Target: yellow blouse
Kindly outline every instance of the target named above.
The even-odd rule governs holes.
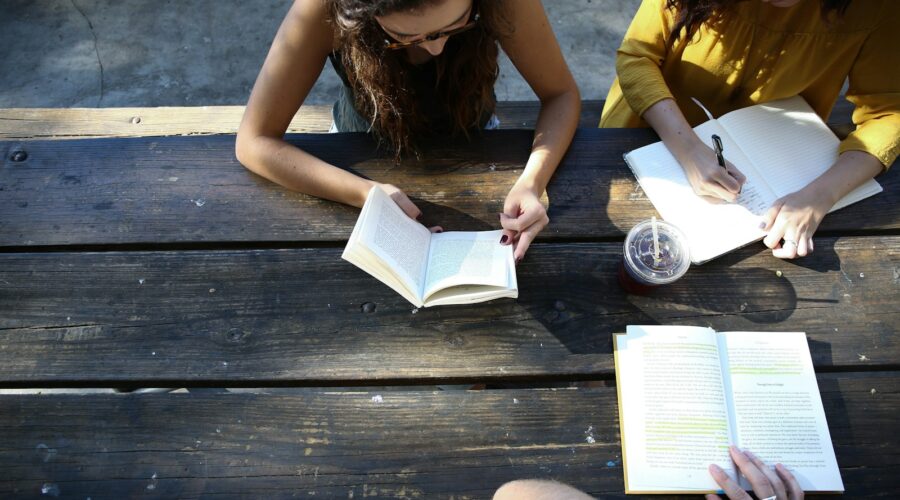
[[[846,98],[856,106],[852,117],[857,129],[841,143],[840,152],[851,150],[865,151],[876,157],[888,168],[900,153],[900,0],[854,0],[844,16],[827,23],[822,19],[818,0],[803,0],[790,8],[780,8],[758,0],[739,2],[724,19],[712,26],[705,22],[688,44],[683,36],[668,50],[666,40],[674,24],[674,13],[665,7],[665,0],[643,0],[617,54],[617,78],[609,91],[600,122],[600,127],[648,127],[640,115],[661,99],[674,98],[690,124],[694,127],[707,119],[689,97],[696,97],[716,116],[753,104],[798,95],[803,96],[820,117],[826,119],[840,93],[845,78],[850,77]]]

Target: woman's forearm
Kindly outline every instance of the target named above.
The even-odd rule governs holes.
[[[854,189],[883,171],[884,167],[876,157],[863,151],[847,151],[840,155],[834,165],[805,188],[814,192],[828,203],[828,207],[832,206]]]
[[[239,134],[236,151],[239,161],[247,168],[255,173],[291,190],[357,207],[362,207],[373,182],[336,167],[287,143],[283,140],[270,137],[258,136],[251,138],[242,138]]]
[[[673,99],[664,99],[649,107],[641,117],[656,131],[666,146],[676,158],[690,150],[700,140]]]
[[[539,195],[543,192],[569,146],[576,130],[580,113],[580,98],[577,89],[556,96],[542,103],[541,109],[537,120],[531,154],[524,170],[518,179],[517,184],[527,187]]]

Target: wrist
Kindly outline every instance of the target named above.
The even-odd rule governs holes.
[[[546,189],[546,185],[531,177],[521,176],[515,183],[511,190],[523,189],[533,193],[536,197],[540,197]]]
[[[684,135],[677,135],[664,139],[663,142],[680,164],[685,165],[693,165],[693,162],[686,160],[691,156],[692,152],[699,148],[705,147],[705,145],[693,131]]]
[[[370,191],[373,186],[382,184],[368,179],[359,178],[360,182],[358,187],[354,191],[355,195],[351,205],[361,208],[364,205]]]
[[[813,204],[826,212],[838,202],[840,198],[839,193],[836,193],[834,189],[830,189],[826,186],[822,186],[819,182],[814,182],[803,188],[808,199],[811,199]]]

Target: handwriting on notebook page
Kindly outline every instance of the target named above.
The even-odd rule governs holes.
[[[764,195],[763,191],[754,183],[748,179],[743,186],[741,192],[736,201],[738,205],[742,206],[755,215],[760,216],[764,215],[773,201],[769,197]]]

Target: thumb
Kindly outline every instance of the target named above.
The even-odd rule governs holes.
[[[421,210],[410,200],[406,194],[398,190],[390,195],[396,204],[411,218],[417,220],[422,216]]]
[[[516,222],[515,218],[511,217],[505,213],[501,213],[499,214],[502,232],[500,243],[503,245],[508,245],[513,244],[519,232],[509,227]]]
[[[761,222],[761,229],[767,231],[771,230],[773,224],[780,210],[783,203],[781,199],[774,201],[772,206],[768,209],[763,218]]]

